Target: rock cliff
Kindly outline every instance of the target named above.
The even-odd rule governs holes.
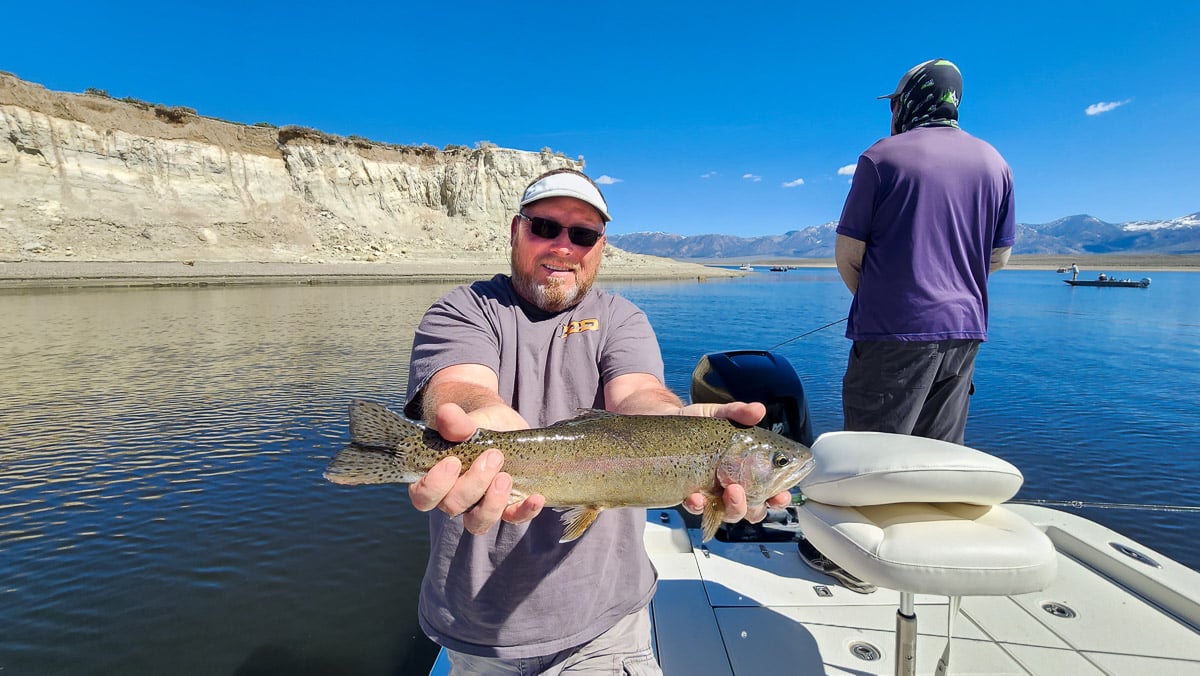
[[[401,261],[428,255],[503,260],[507,255],[509,221],[522,190],[537,175],[558,167],[583,167],[581,162],[547,150],[532,152],[492,147],[412,147],[383,144],[356,137],[342,138],[299,127],[249,126],[200,116],[190,109],[114,99],[98,89],[81,94],[54,92],[0,71],[0,260],[161,261]]]

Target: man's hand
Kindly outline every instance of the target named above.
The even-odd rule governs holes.
[[[784,491],[767,499],[766,503],[750,510],[743,487],[737,484],[724,485],[722,497],[725,509],[723,521],[727,523],[735,523],[743,519],[753,523],[761,522],[765,518],[769,507],[783,507],[790,504],[792,500],[790,492]],[[762,420],[766,413],[765,405],[757,402],[732,402],[725,404],[690,404],[682,409],[682,414],[723,418],[745,425],[753,425]],[[700,493],[694,493],[684,500],[683,506],[689,513],[698,515],[703,513],[708,498]]]
[[[768,498],[763,505],[750,509],[747,503],[744,488],[738,484],[730,484],[724,487],[722,498],[725,507],[723,521],[727,523],[735,523],[743,519],[753,523],[760,523],[766,516],[769,507],[782,508],[792,503],[792,496],[790,492],[785,491]],[[690,514],[699,515],[703,513],[707,498],[703,494],[693,493],[683,502],[683,506]]]
[[[682,408],[682,415],[700,416],[722,418],[741,424],[749,426],[757,424],[766,415],[766,408],[764,404],[757,402],[732,402],[724,404],[706,403],[691,404]]]
[[[512,486],[511,475],[501,471],[503,456],[498,449],[489,449],[479,456],[464,473],[459,458],[450,457],[438,462],[424,477],[409,486],[409,494],[414,507],[421,511],[429,511],[436,508],[453,517],[462,515],[465,529],[474,534],[486,533],[500,520],[516,524],[527,522],[537,516],[544,505],[544,496],[535,495],[508,505]],[[447,403],[438,407],[434,426],[447,441],[464,441],[474,434],[478,426],[473,418],[456,404]]]

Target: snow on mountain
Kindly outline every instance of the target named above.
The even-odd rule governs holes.
[[[1134,221],[1121,224],[1109,223],[1085,214],[1064,217],[1044,224],[1017,224],[1014,254],[1101,254],[1108,253],[1189,254],[1200,253],[1200,211],[1192,214],[1165,221]],[[837,222],[833,222],[776,235],[747,238],[723,234],[681,235],[659,232],[653,233],[609,234],[609,240],[614,246],[632,252],[680,259],[695,258],[755,259],[774,257],[805,258],[825,258],[833,256]]]
[[[1200,227],[1200,211],[1189,215],[1166,221],[1134,221],[1123,224],[1122,228],[1127,231],[1147,231],[1165,229],[1178,229],[1196,227]]]

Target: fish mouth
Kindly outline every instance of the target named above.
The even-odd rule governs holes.
[[[790,474],[784,487],[780,491],[794,487],[815,468],[815,459],[811,456]]]
[[[772,496],[794,487],[815,468],[815,458],[810,457],[791,471],[777,478],[763,495],[752,498],[747,495],[747,501],[753,504],[763,503]]]

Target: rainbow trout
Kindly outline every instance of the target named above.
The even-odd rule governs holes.
[[[763,428],[741,426],[724,419],[690,416],[624,415],[601,411],[584,411],[581,416],[541,428],[502,432],[480,429],[468,440],[458,443],[446,441],[434,430],[408,420],[378,404],[356,401],[350,406],[350,443],[335,455],[323,476],[336,484],[413,483],[441,459],[457,455],[465,469],[486,449],[497,448],[504,454],[503,470],[513,476],[511,503],[533,494],[545,495],[547,506],[560,508],[564,532],[560,542],[569,542],[581,536],[605,508],[626,507],[660,508],[678,505],[693,492],[708,496],[702,520],[703,540],[713,538],[724,517],[721,486],[736,482],[744,487],[750,507],[761,505],[768,498],[797,484],[814,467],[811,453],[806,446]]]

